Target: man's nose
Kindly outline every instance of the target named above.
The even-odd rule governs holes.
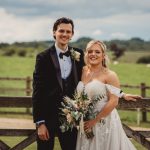
[[[65,31],[64,30],[63,35],[67,35],[67,31]]]

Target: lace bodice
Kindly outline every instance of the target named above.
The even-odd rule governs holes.
[[[92,81],[86,84],[85,84],[81,81],[79,82],[77,88],[77,92],[82,92],[83,90],[83,88],[89,97],[90,98],[94,97],[92,96],[101,95],[106,95],[107,91],[106,85],[103,83],[97,80],[92,80]]]
[[[104,98],[100,100],[102,101],[98,101],[98,102],[95,109],[97,110],[95,111],[100,111],[104,106],[108,100],[108,91],[113,94],[117,96],[117,97],[121,97],[120,91],[121,91],[120,89],[111,85],[107,84],[104,83],[96,79],[89,82],[90,83],[84,84],[81,80],[78,84],[77,87],[77,92],[82,92],[83,90],[84,88],[84,90],[87,94],[89,98],[91,98],[95,96],[103,95],[104,97]]]
[[[108,101],[107,92],[107,88],[106,84],[103,83],[98,80],[92,80],[92,81],[86,84],[85,84],[81,81],[79,82],[77,88],[77,92],[82,92],[84,89],[85,93],[89,96],[88,97],[92,99],[92,97],[99,96],[99,95],[103,95],[104,97],[104,98],[97,102],[97,103],[95,107],[95,111],[100,111],[104,106],[107,102]]]

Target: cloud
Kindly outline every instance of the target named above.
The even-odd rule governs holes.
[[[1,20],[0,29],[1,32],[0,37],[0,42],[4,42],[25,41],[40,40],[44,40],[49,39],[50,36],[52,37],[52,35],[50,35],[50,30],[51,30],[52,26],[49,25],[52,24],[53,20],[47,17],[27,19],[23,18],[20,18],[8,13],[3,9],[0,9],[0,16]]]
[[[53,39],[52,32],[51,32],[54,21],[58,18],[64,16],[69,17],[73,19],[75,24],[75,32],[74,36],[72,40],[75,40],[80,37],[84,36],[91,37],[97,39],[104,40],[108,40],[112,38],[127,38],[138,37],[142,38],[146,40],[150,40],[150,34],[149,36],[150,28],[149,26],[150,22],[150,3],[146,0],[112,0],[108,0],[102,1],[96,0],[92,3],[91,0],[37,0],[33,1],[29,0],[7,0],[3,1],[0,1],[0,19],[1,17],[0,30],[1,33],[0,38],[0,42],[28,41],[39,40],[46,40]]]
[[[99,29],[95,30],[92,34],[93,36],[97,35],[101,35],[103,32],[100,30]]]
[[[117,39],[128,39],[128,36],[126,34],[118,32],[110,34],[110,38]]]
[[[91,0],[33,0],[35,1],[27,0],[6,0],[4,1],[0,1],[0,6],[6,8],[7,11],[12,14],[27,17],[48,15],[52,15],[50,16],[56,18],[61,15],[64,16],[68,16],[68,15],[74,18],[98,18],[105,17],[121,13],[130,12],[128,13],[139,12],[150,12],[150,3],[146,0],[131,0],[133,1],[127,0],[108,0],[102,1],[96,0],[92,3]]]

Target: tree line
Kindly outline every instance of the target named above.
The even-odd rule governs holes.
[[[54,44],[54,41],[34,41],[30,42],[16,42],[11,44],[5,43],[0,43],[0,55],[7,56],[12,56],[16,55],[24,57],[31,57],[49,47]],[[122,50],[122,55],[124,51],[150,51],[150,41],[144,41],[143,39],[136,37],[129,40],[121,40],[115,39],[117,40],[104,41],[104,42],[107,46],[107,48],[113,51],[116,48],[120,50]],[[85,49],[87,43],[92,39],[88,37],[82,37],[75,41],[70,43],[70,45],[78,48]],[[120,51],[118,51],[118,56],[120,55]]]

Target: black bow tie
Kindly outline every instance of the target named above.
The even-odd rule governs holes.
[[[64,53],[60,52],[59,56],[61,60],[63,57],[64,54],[67,58],[68,57],[70,56],[70,51],[68,51]]]

